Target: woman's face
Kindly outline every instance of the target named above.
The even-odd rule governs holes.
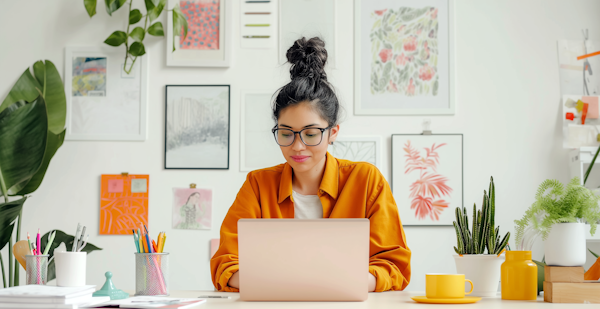
[[[295,139],[292,145],[284,147],[280,146],[283,155],[295,172],[303,172],[308,171],[316,167],[319,162],[325,158],[327,149],[329,143],[335,141],[339,128],[339,124],[325,131],[324,131],[322,140],[320,144],[315,146],[306,146],[301,140],[299,134],[296,134]],[[299,131],[306,128],[328,128],[328,123],[307,104],[300,103],[286,108],[280,113],[278,121],[278,128],[283,129],[290,129],[294,131]]]
[[[191,204],[198,204],[200,200],[200,198],[199,194],[192,194],[189,199]]]

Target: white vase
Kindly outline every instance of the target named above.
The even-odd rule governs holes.
[[[463,255],[462,257],[458,255],[454,255],[457,272],[457,274],[464,274],[466,279],[473,281],[473,292],[468,296],[491,297],[496,297],[497,295],[501,272],[501,265],[505,260],[504,254],[499,256],[495,255],[484,255]]]
[[[547,265],[556,266],[583,266],[586,261],[586,248],[585,225],[584,223],[557,223],[552,226],[547,239],[546,239],[544,244],[545,254],[545,261]]]

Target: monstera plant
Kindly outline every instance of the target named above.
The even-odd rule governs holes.
[[[63,142],[65,135],[66,102],[63,83],[57,70],[53,63],[47,60],[36,62],[33,66],[33,75],[28,67],[17,81],[0,106],[0,191],[3,201],[0,205],[0,251],[8,244],[9,255],[8,282],[1,253],[0,262],[2,270],[2,283],[4,287],[19,285],[19,264],[15,262],[12,252],[13,243],[21,239],[20,234],[23,204],[27,200],[27,195],[33,192],[40,186],[51,159]],[[8,196],[13,196],[12,201]]]

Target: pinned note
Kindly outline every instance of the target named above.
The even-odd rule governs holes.
[[[109,179],[108,182],[108,193],[122,193],[123,191],[123,179]]]
[[[590,119],[598,119],[599,117],[599,100],[598,96],[583,96],[581,100],[589,105],[587,113],[587,118]]]
[[[146,193],[147,191],[147,179],[132,179],[131,182],[131,192],[134,193]]]

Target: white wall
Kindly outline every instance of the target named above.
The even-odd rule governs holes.
[[[238,40],[234,38],[233,62],[229,69],[165,67],[165,39],[150,38],[146,44],[150,59],[148,98],[148,139],[144,142],[66,142],[53,159],[41,188],[29,199],[24,208],[22,231],[61,229],[72,234],[78,221],[87,225],[91,234],[90,241],[105,250],[89,254],[87,275],[89,284],[103,285],[105,271],[112,270],[116,287],[124,289],[134,289],[133,238],[126,236],[98,236],[100,174],[127,172],[150,175],[149,225],[154,233],[163,230],[168,234],[167,249],[171,254],[171,283],[173,289],[212,289],[209,266],[209,239],[217,237],[220,224],[245,178],[245,173],[239,172],[240,91],[250,89],[275,89],[287,82],[287,67],[277,65],[277,50],[242,50]],[[547,177],[568,181],[566,151],[561,148],[561,139],[556,41],[560,39],[582,39],[581,28],[590,28],[590,39],[600,40],[599,2],[591,0],[505,1],[456,0],[456,116],[430,117],[434,133],[464,133],[464,198],[466,206],[481,202],[482,191],[487,187],[490,175],[494,176],[497,186],[497,221],[502,231],[513,230],[513,223],[532,202],[537,185]],[[0,97],[4,98],[20,74],[40,58],[54,61],[62,75],[64,68],[64,48],[68,45],[98,45],[113,31],[125,27],[126,12],[123,8],[111,18],[106,14],[102,0],[98,5],[98,14],[90,20],[80,0],[35,0],[22,1],[0,0]],[[226,171],[196,170],[164,170],[164,89],[165,84],[231,84],[231,124],[230,169]],[[329,76],[348,112],[341,129],[342,134],[382,135],[385,139],[383,173],[390,180],[390,135],[394,133],[420,133],[423,116],[353,116],[353,6],[350,0],[337,0],[338,69],[328,71]],[[406,235],[413,254],[411,290],[424,290],[424,272],[454,272],[453,251],[456,235],[451,227],[406,227]],[[171,230],[171,187],[185,187],[191,182],[214,188],[213,230],[207,231]],[[239,1],[233,1],[234,37],[239,33]],[[539,242],[534,257],[541,257]],[[142,6],[142,0],[136,0],[134,6]]]

